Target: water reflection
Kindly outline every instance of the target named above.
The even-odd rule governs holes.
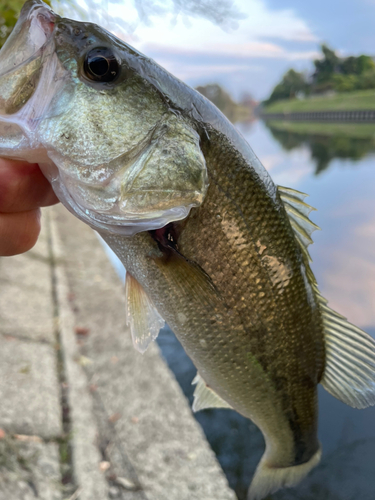
[[[342,127],[328,124],[304,123],[294,122],[291,123],[285,122],[270,121],[265,123],[272,135],[274,139],[280,143],[284,149],[289,151],[304,145],[310,149],[311,157],[316,163],[315,174],[319,174],[329,167],[330,163],[336,158],[353,160],[353,166],[357,164],[355,162],[365,157],[370,153],[375,152],[375,125],[361,124],[354,126],[358,129],[363,128],[359,137],[349,135],[354,125],[347,125],[349,133]],[[318,130],[323,124],[323,131]]]

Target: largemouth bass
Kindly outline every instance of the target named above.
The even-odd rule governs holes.
[[[320,382],[332,395],[354,407],[363,408],[375,404],[375,344],[371,337],[346,321],[344,317],[330,309],[318,289],[309,261],[308,248],[315,225],[307,218],[312,208],[304,202],[304,193],[276,186],[245,140],[211,103],[139,52],[96,25],[61,18],[41,1],[31,0],[25,4],[16,27],[0,53],[0,156],[38,162],[62,203],[80,219],[98,231],[123,262],[126,269],[126,312],[135,345],[142,353],[167,320],[198,369],[193,410],[215,407],[232,408],[253,421],[262,431],[267,445],[250,487],[250,499],[260,499],[283,486],[295,486],[319,461],[322,452],[317,437],[317,386]]]

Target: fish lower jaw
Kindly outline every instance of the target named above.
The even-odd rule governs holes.
[[[114,234],[118,234],[126,236],[132,236],[137,233],[145,231],[160,229],[169,223],[187,218],[191,207],[186,207],[182,206],[171,209],[158,214],[146,214],[142,216],[135,214],[106,214],[87,209],[83,211],[86,222],[95,229],[102,232],[105,231]],[[75,214],[82,218],[81,214],[77,213]]]
[[[56,194],[65,207],[71,212],[94,229],[102,233],[116,234],[130,237],[140,232],[159,229],[171,222],[182,220],[188,216],[191,208],[196,205],[181,206],[173,207],[166,210],[140,214],[121,212],[117,208],[108,211],[90,208],[85,207],[75,200],[66,189],[64,185],[58,184],[53,186]]]

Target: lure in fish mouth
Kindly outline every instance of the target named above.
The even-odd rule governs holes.
[[[63,204],[83,220],[97,229],[128,235],[165,226],[169,222],[187,218],[191,208],[199,206],[203,201],[208,185],[205,161],[200,149],[198,133],[190,123],[179,116],[178,110],[171,114],[163,95],[132,69],[143,62],[139,54],[97,26],[63,19],[55,14],[43,3],[31,0],[24,5],[19,22],[0,54],[0,109],[1,155],[38,161]]]
[[[126,267],[126,315],[136,349],[144,352],[166,320],[198,369],[193,411],[215,407],[232,408],[255,422],[265,437],[266,449],[252,481],[249,499],[258,500],[282,487],[297,485],[320,460],[321,450],[317,437],[318,415],[317,383],[321,383],[329,393],[352,407],[363,408],[375,404],[375,340],[331,309],[321,295],[311,268],[308,249],[315,226],[308,217],[312,207],[304,202],[305,194],[275,185],[244,139],[211,103],[146,57],[96,25],[60,18],[39,0],[27,1],[16,26],[0,53],[0,156],[38,162],[59,198],[69,210],[100,233]]]

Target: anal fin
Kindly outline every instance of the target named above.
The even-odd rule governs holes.
[[[197,374],[192,383],[192,384],[196,386],[194,393],[194,401],[192,407],[193,412],[199,411],[203,409],[212,408],[233,408],[219,396],[209,387],[198,373]]]
[[[147,349],[151,341],[156,339],[160,330],[164,326],[165,322],[156,309],[153,303],[137,280],[127,271],[125,283],[126,307],[126,320],[127,324],[130,328],[134,347],[143,354]]]

